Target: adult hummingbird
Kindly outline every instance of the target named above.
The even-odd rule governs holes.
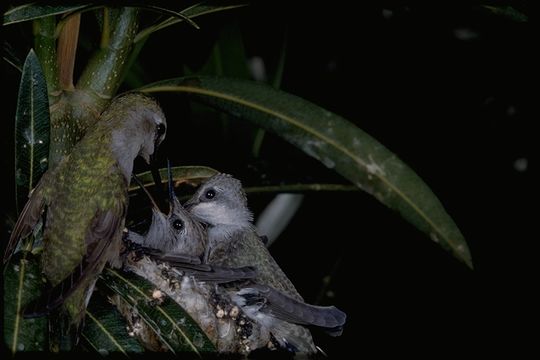
[[[54,168],[46,172],[31,194],[14,227],[4,258],[4,263],[8,261],[19,240],[30,235],[40,219],[44,219],[42,270],[52,289],[25,311],[25,317],[41,316],[49,313],[63,304],[69,316],[70,322],[77,330],[84,317],[85,311],[98,276],[107,262],[114,266],[119,266],[119,253],[128,202],[128,187],[131,177],[134,159],[139,155],[148,163],[166,134],[166,120],[162,110],[154,99],[139,93],[128,93],[114,98],[100,116],[98,121],[64,159]]]
[[[247,198],[240,181],[227,174],[217,174],[207,180],[184,205],[196,219],[207,224],[208,246],[205,256],[205,263],[228,267],[255,266],[258,272],[255,277],[231,296],[251,319],[267,329],[282,347],[300,353],[313,353],[317,351],[310,332],[304,325],[315,325],[327,328],[339,328],[344,324],[346,315],[335,307],[320,307],[307,305],[292,283],[277,264],[256,232],[252,222],[253,217],[247,206]]]

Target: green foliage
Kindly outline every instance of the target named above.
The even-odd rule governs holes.
[[[22,5],[13,8],[5,12],[3,18],[3,25],[9,25],[21,22],[37,19],[79,11],[88,7],[88,5],[79,4],[77,5],[44,5],[31,3],[29,4]]]
[[[215,350],[213,345],[205,334],[185,311],[176,303],[164,294],[165,299],[159,303],[152,296],[155,287],[140,277],[134,274],[123,273],[107,268],[101,275],[101,284],[106,286],[115,293],[125,302],[136,310],[141,319],[150,327],[167,349],[174,353],[188,351],[198,354]]]
[[[38,58],[32,49],[28,55],[24,64],[19,90],[15,126],[15,164],[17,204],[19,209],[25,203],[28,195],[35,186],[48,167],[49,139],[50,130],[49,115],[49,107],[46,82]]]
[[[129,335],[126,329],[125,320],[115,307],[97,292],[92,297],[86,312],[86,322],[81,337],[85,342],[88,347],[103,355],[107,355],[111,353],[119,352],[126,356],[131,353],[142,353],[144,349],[135,338]]]
[[[186,93],[197,99],[231,115],[251,121],[257,125],[282,137],[328,167],[335,170],[354,184],[374,196],[385,205],[399,212],[403,217],[429,236],[432,240],[449,249],[456,257],[472,267],[471,259],[468,247],[461,233],[438,199],[424,182],[405,164],[399,158],[370,136],[348,121],[314,104],[261,83],[222,78],[204,77],[188,77],[161,81],[143,87],[141,91],[153,93],[162,91]]]
[[[39,258],[28,251],[21,251],[14,255],[5,267],[3,275],[4,289],[3,329],[5,346],[13,353],[21,351],[42,351],[48,349],[47,322],[46,318],[23,319],[22,312],[27,304],[40,296],[43,283],[42,281],[40,263]]]
[[[150,35],[158,31],[183,21],[195,18],[200,16],[246,6],[247,2],[235,1],[221,1],[204,1],[193,5],[177,13],[178,16],[172,16],[158,23],[148,27],[138,33],[134,40],[135,43],[145,40]]]
[[[197,183],[218,173],[218,171],[208,167],[200,166],[180,166],[178,167],[171,167],[172,178],[176,181],[192,183]],[[155,184],[150,171],[147,171],[136,175],[142,183],[146,186]],[[167,167],[159,170],[163,183],[167,183]],[[137,184],[132,183],[129,190],[135,190],[139,188]]]
[[[21,206],[48,167],[57,164],[95,121],[110,99],[116,95],[131,66],[137,63],[137,57],[151,34],[182,22],[200,28],[192,19],[205,15],[246,6],[245,1],[213,0],[196,3],[181,10],[134,2],[131,7],[113,8],[93,4],[53,5],[27,4],[13,8],[4,13],[3,26],[33,20],[35,52],[30,51],[22,68],[15,123],[15,171],[17,208]],[[247,187],[246,192],[365,191],[396,212],[471,268],[472,262],[468,247],[463,236],[434,193],[417,174],[384,146],[349,121],[299,97],[278,90],[285,62],[285,44],[271,78],[273,87],[249,80],[249,74],[246,64],[246,52],[237,26],[227,26],[221,33],[206,64],[192,76],[159,81],[139,88],[144,92],[175,92],[187,94],[195,101],[208,105],[217,110],[224,124],[224,135],[231,124],[227,117],[245,119],[259,127],[253,142],[253,155],[258,157],[265,130],[274,133],[350,181],[353,185],[333,184],[295,184]],[[136,275],[105,269],[97,287],[109,293],[110,299],[100,294],[94,295],[87,310],[86,326],[80,335],[86,348],[102,354],[117,352],[127,355],[144,351],[143,346],[126,331],[126,315],[117,309],[121,306],[136,314],[162,346],[174,353],[187,351],[199,354],[216,350],[207,336],[181,307],[167,296],[159,304],[152,296],[154,286]],[[4,270],[4,342],[11,351],[48,350],[47,318],[22,319],[22,308],[40,295],[42,284],[39,258],[24,249],[15,255]],[[63,58],[56,53],[58,34],[62,32],[65,16],[92,9],[102,15],[100,44],[81,69],[75,88],[59,89],[58,66],[75,58]],[[197,184],[218,172],[205,166],[180,166],[171,169],[175,183]],[[527,21],[528,17],[511,7],[484,6],[488,11],[520,22]],[[162,15],[151,24],[138,32],[140,16],[138,8]],[[146,187],[153,183],[150,172],[137,174]],[[19,62],[11,51],[3,58],[18,68]],[[202,74],[229,75],[237,78],[211,77]],[[166,169],[161,169],[161,178],[166,181]],[[119,300],[116,307],[109,302],[113,298]],[[138,190],[138,185],[132,184],[130,190]]]

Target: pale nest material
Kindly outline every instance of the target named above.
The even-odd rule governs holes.
[[[158,301],[163,301],[166,295],[170,297],[182,307],[193,319],[205,333],[220,353],[228,353],[247,354],[254,349],[265,347],[271,347],[271,337],[268,331],[262,330],[259,324],[252,322],[242,311],[239,307],[231,303],[230,297],[225,289],[215,284],[199,282],[189,275],[184,275],[181,270],[171,268],[168,264],[155,262],[144,255],[138,262],[128,257],[125,262],[125,269],[146,279],[155,286],[152,296]],[[134,334],[149,350],[162,351],[164,347],[155,336],[146,333],[153,331],[149,329],[141,330],[145,325],[137,315],[124,304],[117,304],[120,311],[127,320]],[[113,300],[116,304],[120,299]]]

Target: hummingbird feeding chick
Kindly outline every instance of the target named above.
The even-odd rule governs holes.
[[[271,334],[281,347],[299,353],[317,353],[310,331],[305,325],[314,325],[328,330],[330,334],[339,335],[346,320],[346,314],[332,306],[323,307],[306,304],[292,283],[274,260],[252,224],[253,217],[247,205],[247,198],[240,181],[227,174],[217,174],[207,180],[184,205],[194,218],[206,224],[208,241],[204,262],[208,264],[233,268],[245,266],[255,266],[257,271],[256,276],[240,287],[229,288],[231,299],[245,312],[247,316]]]
[[[128,202],[128,187],[132,173],[134,159],[139,155],[148,163],[165,137],[167,126],[163,111],[154,99],[139,93],[128,93],[112,99],[97,121],[74,148],[56,167],[48,170],[31,193],[28,200],[17,221],[10,238],[4,258],[4,264],[8,261],[20,239],[28,237],[40,220],[44,220],[42,266],[42,271],[52,288],[25,310],[25,318],[45,315],[63,305],[67,311],[71,324],[77,330],[84,317],[86,308],[98,277],[107,262],[114,266],[120,266],[119,255]]]

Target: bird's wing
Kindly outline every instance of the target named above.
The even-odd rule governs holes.
[[[6,248],[4,255],[4,265],[10,259],[17,246],[19,240],[29,236],[38,222],[42,214],[45,207],[45,201],[42,190],[43,184],[47,174],[45,174],[31,194],[22,211],[15,225]]]
[[[335,330],[334,334],[338,333],[340,328],[345,324],[346,318],[346,314],[340,310],[333,306],[316,306],[305,303],[292,298],[268,286],[255,284],[242,289],[235,294],[245,299],[243,306],[249,306],[255,304],[261,306],[260,311],[267,314],[284,321],[304,325],[311,325],[331,330]]]
[[[121,233],[126,212],[126,201],[118,200],[112,208],[106,211],[98,211],[92,222],[86,235],[87,253],[83,259],[64,280],[55,286],[49,289],[39,298],[28,305],[24,312],[25,318],[39,317],[47,314],[62,305],[66,298],[68,297],[92,276],[96,275],[96,269],[105,264],[105,260],[106,252],[109,249],[115,239],[120,240]]]
[[[256,277],[257,273],[254,267],[248,266],[235,268],[231,268],[222,266],[206,264],[201,264],[200,258],[188,255],[176,253],[165,253],[159,250],[141,246],[135,251],[139,251],[156,261],[166,262],[175,269],[181,271],[186,274],[192,275],[197,281],[216,283],[225,283],[242,280],[252,279]]]
[[[204,268],[204,264],[200,265],[194,265],[184,269],[186,273],[192,275],[197,281],[221,284],[237,281],[248,280],[255,278],[257,275],[256,268],[248,266],[236,268],[231,268],[214,265],[209,266],[209,268]]]

